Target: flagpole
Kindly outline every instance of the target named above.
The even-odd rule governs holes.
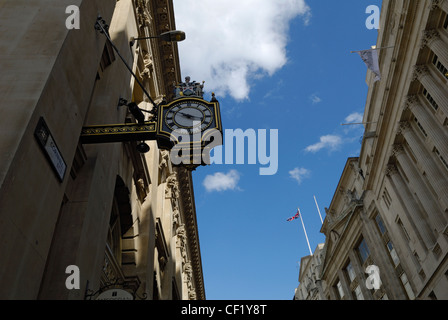
[[[319,215],[320,219],[323,225],[323,221],[319,207],[315,196],[314,197],[315,202]]]
[[[308,237],[306,231],[304,223],[302,218],[302,214],[300,213],[300,209],[298,208],[299,213],[299,217],[300,217],[303,228],[307,242],[310,253],[310,255],[313,255],[310,245]]]
[[[366,49],[369,50],[379,50],[393,48],[396,46],[389,46],[387,47],[382,47],[376,48]],[[350,53],[357,53],[362,51],[366,51],[364,50],[359,50],[357,51],[350,51]]]

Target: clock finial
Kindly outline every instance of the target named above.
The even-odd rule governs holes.
[[[201,84],[195,81],[191,81],[190,75],[185,77],[185,82],[182,82],[178,84],[175,88],[175,95],[174,99],[176,99],[184,97],[196,97],[203,98],[203,89],[205,81],[204,80]]]

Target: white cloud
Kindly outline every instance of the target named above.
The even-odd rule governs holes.
[[[355,113],[352,113],[345,118],[345,122],[348,123],[361,123],[363,120],[363,114],[357,112],[353,112]]]
[[[311,172],[307,169],[303,168],[296,168],[290,171],[289,172],[290,177],[294,179],[298,182],[299,186],[302,183],[303,179],[309,177],[310,173]]]
[[[326,135],[321,137],[319,142],[314,144],[307,147],[306,147],[305,151],[315,153],[325,148],[330,149],[330,151],[334,151],[335,150],[342,144],[342,140],[340,136],[334,135]]]
[[[315,94],[314,94],[310,96],[310,101],[311,99],[312,104],[317,104],[321,102],[323,100]]]
[[[208,192],[217,191],[233,190],[237,189],[237,185],[239,181],[240,176],[237,170],[230,170],[227,174],[220,172],[218,172],[213,175],[207,175],[202,183]]]
[[[236,99],[247,99],[250,91],[250,81],[265,75],[271,75],[284,66],[287,62],[286,49],[290,21],[299,16],[303,18],[305,24],[308,24],[311,16],[310,9],[304,0],[215,0],[187,1],[175,0],[176,28],[186,33],[186,40],[179,43],[179,48],[182,73],[182,77],[191,76],[191,80],[206,81],[205,88],[207,92],[215,91],[218,97],[229,94]]]

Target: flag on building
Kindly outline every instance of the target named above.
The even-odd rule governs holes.
[[[379,65],[378,51],[375,47],[375,49],[371,49],[359,51],[353,51],[357,53],[358,53],[366,65],[376,76],[374,82],[379,81],[381,78],[380,70]]]
[[[292,217],[286,220],[289,221],[287,222],[292,221],[296,219],[299,218],[300,214],[300,210],[298,209],[297,213]]]

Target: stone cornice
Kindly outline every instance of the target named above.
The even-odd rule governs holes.
[[[176,170],[179,183],[180,194],[179,201],[182,208],[181,212],[183,213],[183,220],[185,224],[185,230],[187,234],[187,239],[191,262],[193,267],[194,281],[196,292],[196,299],[201,300],[205,300],[205,291],[202,267],[202,263],[201,256],[196,214],[192,177],[190,171],[181,167],[177,167]]]
[[[165,92],[163,93],[166,97],[168,101],[172,100],[175,85],[180,82],[181,78],[179,56],[177,42],[166,42],[158,41],[158,49],[160,57],[161,70],[160,74],[162,78],[162,82],[164,85]],[[156,35],[176,29],[173,4],[173,0],[151,0],[147,2],[150,6],[154,21],[154,30]]]

